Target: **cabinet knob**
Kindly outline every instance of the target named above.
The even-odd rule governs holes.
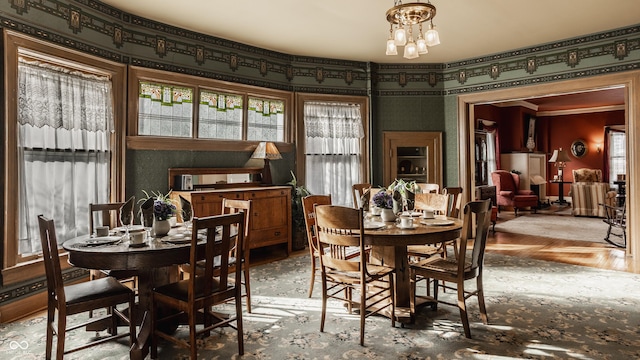
[[[274,236],[280,236],[281,234],[281,232],[280,231],[276,231],[275,233],[274,231]]]

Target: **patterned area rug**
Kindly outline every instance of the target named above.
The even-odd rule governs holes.
[[[366,320],[365,347],[359,345],[359,318],[348,314],[340,303],[330,302],[325,332],[319,332],[321,302],[319,284],[312,298],[307,298],[309,275],[309,256],[291,257],[285,260],[252,268],[253,314],[244,314],[245,359],[510,359],[514,358],[543,359],[640,359],[640,275],[500,255],[486,254],[485,283],[489,325],[482,324],[475,299],[468,301],[473,340],[465,338],[457,309],[441,304],[436,311],[421,309],[414,324],[392,328],[389,319],[377,315]],[[41,359],[44,353],[45,323],[43,317],[3,325],[0,329],[0,359]],[[199,342],[199,359],[238,359],[235,333],[229,329],[215,332],[209,337]],[[72,354],[64,359],[128,359],[128,348],[125,342],[109,344]],[[162,342],[159,359],[187,359],[187,351]],[[81,331],[68,338],[69,343],[78,343],[95,334]],[[450,291],[441,295],[452,300],[456,295]]]
[[[602,243],[605,244],[604,238],[607,232],[608,225],[603,222],[601,218],[580,217],[568,216],[551,216],[543,214],[525,214],[504,222],[498,222],[495,227],[496,232],[503,232],[570,240],[578,240]]]

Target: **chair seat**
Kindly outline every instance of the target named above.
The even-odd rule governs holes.
[[[327,271],[326,277],[336,282],[355,284],[360,284],[360,271],[350,272],[339,272]],[[365,277],[365,282],[373,281],[388,275],[395,271],[393,268],[385,266],[367,264],[367,272],[369,276]]]
[[[443,253],[443,247],[439,247],[428,245],[408,245],[407,248],[407,252],[409,256],[427,257]]]
[[[450,275],[454,280],[457,276],[458,264],[455,259],[435,257],[423,260],[416,264],[410,266],[421,275],[428,278],[428,272],[438,273],[440,278],[444,274]],[[474,273],[471,272],[471,264],[467,261],[465,264],[465,274],[464,278],[473,277]]]
[[[123,295],[127,295],[133,290],[123,285],[113,277],[102,278],[77,284],[66,286],[65,289],[66,303],[70,305],[100,299],[110,296]]]

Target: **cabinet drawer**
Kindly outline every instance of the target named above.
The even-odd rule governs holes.
[[[270,245],[284,243],[288,243],[289,235],[289,229],[286,225],[281,227],[261,230],[252,230],[250,234],[250,248],[257,248]]]
[[[245,194],[245,199],[248,200],[256,199],[261,198],[275,197],[279,197],[287,194],[287,190],[281,189],[279,190],[265,190],[247,191]],[[289,192],[290,194],[290,189]]]

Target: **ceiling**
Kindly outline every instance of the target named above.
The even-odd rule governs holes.
[[[244,0],[223,1],[215,0],[102,0],[102,2],[133,14],[174,26],[287,54],[381,63],[447,63],[576,37],[633,25],[640,24],[640,0],[618,0],[604,2],[600,0],[561,1],[555,0],[430,0],[438,11],[433,21],[440,34],[441,44],[430,49],[429,53],[410,61],[400,56],[385,56],[385,46],[389,33],[389,24],[386,20],[386,11],[395,4],[390,0],[272,0],[266,1]],[[554,99],[554,103],[578,100]],[[541,99],[537,102],[548,102],[552,99]]]

